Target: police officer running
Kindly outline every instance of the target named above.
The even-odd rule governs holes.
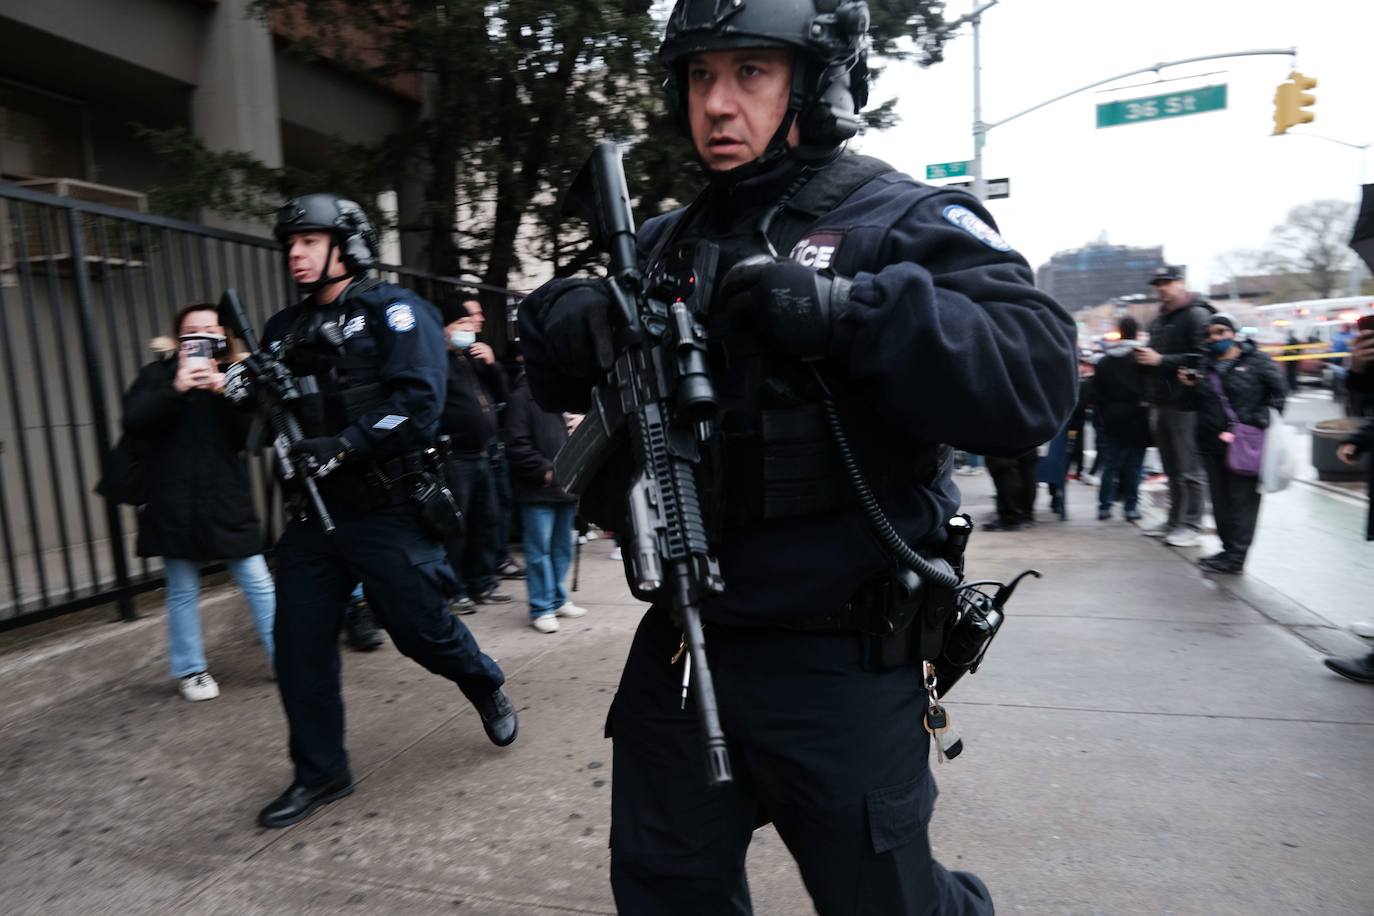
[[[433,672],[454,681],[479,711],[488,738],[500,747],[512,743],[517,731],[516,713],[501,688],[505,678],[494,661],[481,652],[469,630],[447,612],[445,592],[453,584],[441,541],[423,525],[414,492],[430,471],[423,451],[434,443],[447,378],[444,341],[438,309],[409,290],[378,281],[365,273],[376,262],[376,236],[360,206],[331,193],[295,197],[280,210],[274,233],[284,246],[291,275],[307,297],[275,314],[266,324],[262,346],[319,395],[303,397],[299,417],[306,437],[291,452],[313,476],[336,528],[328,534],[298,498],[288,502],[289,521],[276,547],[277,577],[276,672],[290,733],[290,754],[296,771],[291,787],[258,814],[262,827],[285,827],[355,790],[345,749],[338,634],[350,590],[361,580],[375,616],[399,650]],[[253,382],[246,378],[225,383],[245,400]]]
[[[1030,267],[997,233],[979,201],[961,190],[927,187],[877,161],[843,151],[866,97],[867,5],[853,0],[678,0],[660,50],[670,99],[707,175],[706,188],[689,207],[646,222],[638,235],[640,267],[648,281],[717,259],[717,268],[689,285],[709,292],[708,339],[721,456],[701,488],[725,590],[704,600],[705,641],[735,781],[708,788],[701,760],[697,711],[681,699],[682,669],[674,660],[683,635],[663,606],[653,606],[640,623],[607,721],[614,748],[611,881],[618,909],[625,914],[750,914],[745,858],[753,829],[771,820],[786,843],[820,914],[989,914],[991,897],[977,876],[947,870],[932,858],[926,832],[936,794],[922,714],[927,703],[910,629],[883,638],[885,604],[858,600],[862,589],[888,580],[896,565],[870,531],[822,412],[820,379],[832,394],[853,454],[897,535],[922,552],[939,554],[959,502],[947,442],[979,454],[1015,454],[1050,439],[1076,404],[1075,325],[1061,306],[1034,288]],[[582,412],[615,353],[602,280],[561,279],[544,285],[521,304],[520,321],[529,383],[545,408]],[[625,463],[611,459],[600,474],[623,510]],[[598,478],[583,499],[584,514],[609,513]],[[898,662],[877,645],[905,647]]]

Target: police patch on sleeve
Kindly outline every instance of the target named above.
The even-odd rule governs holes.
[[[1012,250],[1010,245],[1002,238],[1000,234],[965,206],[959,205],[951,205],[944,208],[942,215],[949,222],[972,236],[992,249],[1003,252]]]
[[[416,320],[412,306],[406,303],[394,303],[386,308],[386,318],[389,328],[398,333],[410,332],[415,326]]]
[[[397,415],[387,415],[373,425],[373,428],[382,431],[389,431],[394,429],[406,421],[408,417]]]

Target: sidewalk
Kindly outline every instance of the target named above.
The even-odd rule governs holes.
[[[601,539],[583,548],[579,601],[592,611],[551,637],[529,630],[520,607],[466,617],[487,652],[500,658],[522,718],[521,738],[507,751],[487,744],[475,713],[452,687],[386,649],[344,656],[349,742],[359,792],[284,832],[256,828],[254,814],[290,781],[280,707],[238,594],[221,590],[206,608],[211,666],[225,693],[212,703],[185,704],[165,677],[161,620],[103,625],[0,654],[0,910],[8,914],[171,913],[569,914],[614,912],[607,880],[610,746],[601,736],[606,711],[639,611]],[[1339,631],[1275,589],[1258,599],[1200,575],[1184,557],[1122,522],[1096,523],[1087,487],[1071,483],[1070,519],[1014,534],[976,532],[971,545],[971,573],[1005,577],[1031,565],[1045,576],[1022,584],[984,668],[954,690],[949,709],[967,748],[958,760],[936,768],[942,794],[930,835],[941,859],[985,877],[1003,914],[1366,914],[1374,897],[1374,690],[1327,673],[1306,636]],[[812,911],[793,865],[774,830],[758,831],[749,861],[755,911],[763,916],[791,916]],[[958,478],[975,520],[992,513],[987,477]],[[1366,579],[1350,582],[1351,601],[1367,600]]]

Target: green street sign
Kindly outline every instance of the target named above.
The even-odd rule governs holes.
[[[969,174],[970,161],[958,161],[946,163],[927,165],[926,170],[926,180],[962,177]]]
[[[1135,99],[1099,104],[1097,108],[1097,128],[1151,121],[1224,109],[1226,105],[1227,86],[1223,84],[1199,89]]]

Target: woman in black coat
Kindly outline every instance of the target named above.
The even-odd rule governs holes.
[[[251,495],[247,465],[243,453],[249,418],[229,404],[221,394],[225,334],[213,305],[192,305],[181,310],[175,322],[176,338],[159,338],[152,343],[158,358],[144,367],[124,398],[123,430],[146,458],[151,485],[147,503],[139,508],[138,555],[164,558],[170,667],[182,695],[193,702],[218,697],[219,687],[208,672],[202,642],[198,600],[202,565],[223,560],[250,605],[256,628],[270,659],[273,652],[274,585],[262,554],[262,535]],[[198,345],[220,351],[212,359],[191,354]]]
[[[1270,409],[1282,412],[1288,387],[1278,366],[1251,342],[1239,340],[1231,317],[1216,313],[1209,320],[1205,345],[1209,358],[1199,371],[1180,367],[1178,377],[1185,390],[1183,408],[1197,411],[1196,442],[1207,475],[1213,513],[1224,550],[1197,562],[1205,572],[1228,574],[1240,574],[1255,532],[1261,500],[1257,475],[1237,473],[1228,466],[1228,451],[1237,423],[1264,429],[1270,425]]]

